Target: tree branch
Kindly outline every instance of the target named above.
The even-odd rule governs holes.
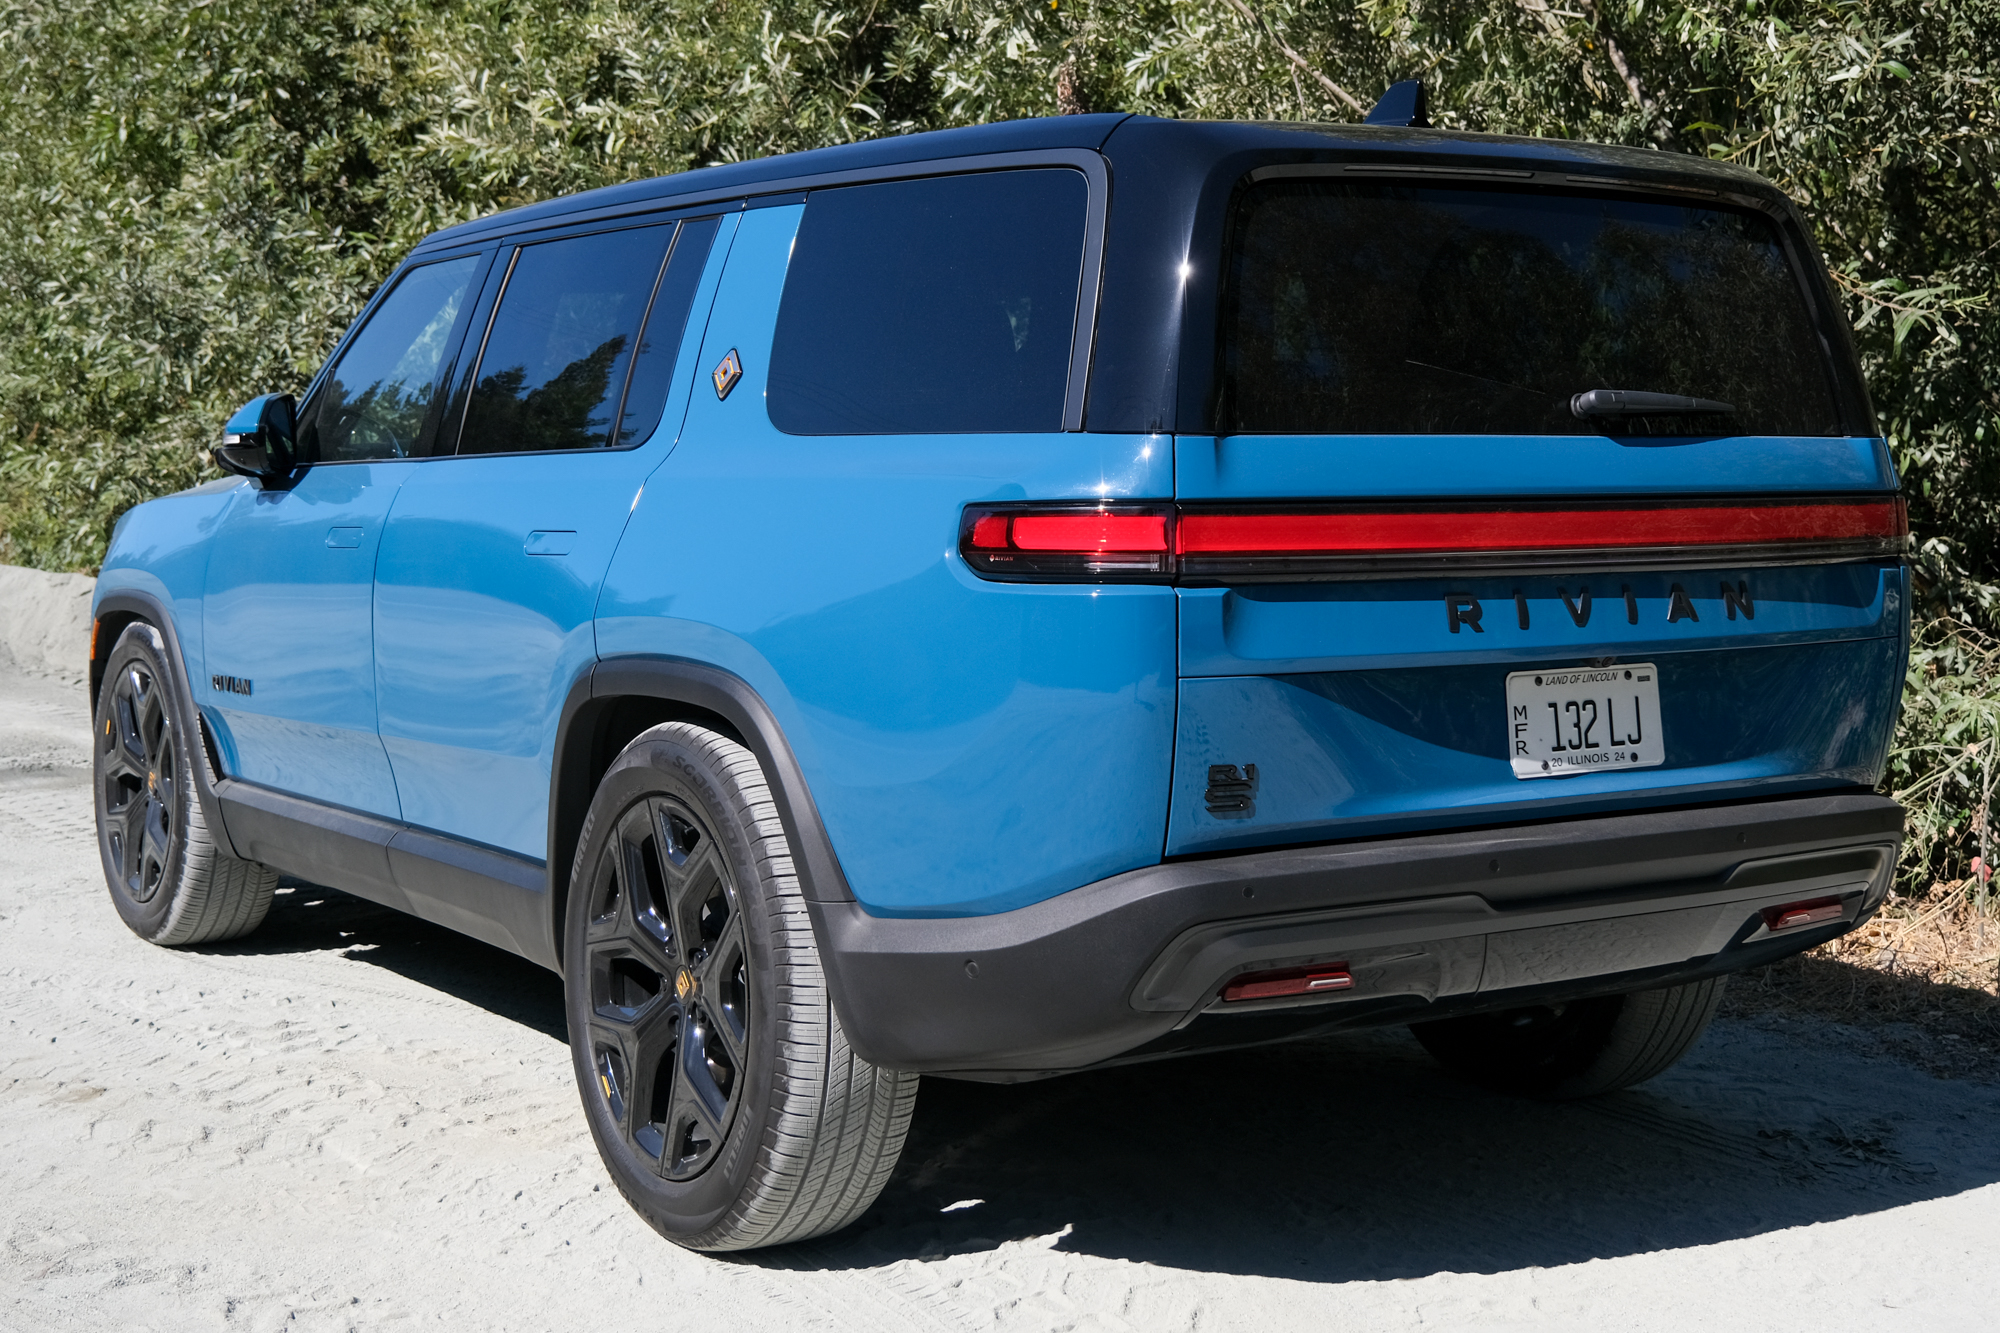
[[[1664,145],[1671,140],[1671,129],[1662,121],[1657,104],[1645,91],[1593,0],[1578,0],[1579,7],[1592,23],[1614,69],[1624,83],[1635,105],[1648,120],[1655,139]]]
[[[1246,17],[1278,47],[1297,69],[1311,75],[1323,86],[1357,112],[1365,115],[1367,109],[1347,91],[1326,77],[1275,34],[1259,13],[1242,0],[1227,0],[1228,4]]]

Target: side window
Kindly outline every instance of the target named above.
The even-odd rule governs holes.
[[[672,377],[693,301],[720,221],[715,217],[684,222],[674,243],[641,334],[622,411],[617,445],[621,447],[642,444],[656,430],[672,384]]]
[[[1087,205],[1086,178],[1070,169],[1031,169],[846,187],[809,195],[783,290],[768,379],[768,410],[777,428],[792,434],[1049,432],[1060,431],[1077,313]]]
[[[414,267],[405,273],[386,299],[378,306],[305,409],[301,426],[303,457],[316,461],[347,461],[412,456],[426,448],[426,424],[437,396],[439,373],[454,326],[481,261],[476,255]]]
[[[515,253],[479,363],[458,448],[460,454],[543,451],[603,447],[610,444],[636,342],[675,228],[669,224],[573,237],[521,246]]]

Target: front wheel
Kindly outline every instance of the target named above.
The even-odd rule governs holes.
[[[204,762],[200,738],[185,731],[179,719],[192,717],[158,628],[138,621],[125,629],[111,651],[98,697],[93,750],[94,805],[101,859],[113,904],[129,928],[148,942],[169,947],[213,943],[244,936],[261,924],[271,904],[278,879],[276,870],[226,853],[208,829],[194,788],[196,764]]]
[[[582,832],[565,914],[564,975],[573,1061],[589,1125],[605,1165],[628,1200],[663,1236],[696,1250],[736,1250],[784,1243],[836,1231],[863,1213],[885,1187],[908,1131],[918,1076],[875,1068],[852,1053],[831,1003],[788,843],[760,767],[747,749],[718,733],[687,723],[667,723],[641,734],[617,757],[599,785]]]
[[[1680,986],[1412,1024],[1411,1031],[1432,1055],[1453,1072],[1500,1091],[1555,1100],[1589,1097],[1644,1082],[1671,1067],[1696,1044],[1720,1005],[1727,977],[1717,977]]]

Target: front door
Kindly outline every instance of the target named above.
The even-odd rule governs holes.
[[[360,811],[394,818],[400,809],[394,781],[377,732],[371,601],[375,561],[390,505],[435,431],[438,380],[484,257],[473,253],[410,268],[372,312],[300,412],[300,447],[310,467],[290,489],[240,486],[211,540],[204,603],[205,670],[192,682],[229,776]]]
[[[710,218],[574,235],[503,250],[500,294],[474,370],[455,457],[424,466],[402,487],[382,545],[375,590],[376,662],[381,701],[381,732],[409,824],[537,860],[545,856],[550,763],[562,705],[572,682],[597,659],[592,620],[599,584],[642,484],[670,447],[684,409],[686,386],[674,370],[718,223]]]

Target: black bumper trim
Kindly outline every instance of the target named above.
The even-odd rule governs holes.
[[[1356,971],[1355,989],[1309,1001],[1314,1012],[1351,1011],[1398,1023],[1493,1005],[1497,995],[1609,992],[1760,964],[1828,939],[1862,920],[1885,893],[1902,835],[1902,807],[1874,793],[1839,793],[1250,853],[1136,869],[1013,912],[965,919],[874,918],[853,903],[811,903],[838,1011],[858,1052],[882,1066],[979,1077],[1020,1077],[1082,1068],[1138,1052],[1213,1010],[1215,990],[1235,972],[1337,959]],[[1758,907],[1820,895],[1842,899],[1842,919],[1774,938],[1762,926]],[[1256,1012],[1302,1002],[1259,1002]]]

